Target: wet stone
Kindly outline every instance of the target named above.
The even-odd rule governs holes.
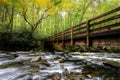
[[[11,52],[7,53],[9,54],[15,58],[19,56],[18,55],[16,52]]]
[[[61,74],[57,73],[53,75],[52,75],[51,79],[54,80],[60,80],[61,78]]]
[[[38,56],[33,58],[32,57],[31,62],[39,62],[41,60],[41,56]]]
[[[64,61],[65,60],[61,58],[56,60],[59,61],[57,62],[63,63]]]

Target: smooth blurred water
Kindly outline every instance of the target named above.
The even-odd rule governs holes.
[[[18,56],[17,58],[11,58],[13,57],[5,53],[0,53],[0,66],[7,65],[15,63],[14,65],[18,63],[23,63],[18,65],[20,66],[14,66],[2,68],[0,68],[0,80],[47,80],[47,79],[49,80],[49,78],[48,76],[58,73],[61,74],[61,77],[65,77],[63,76],[67,73],[76,72],[82,74],[83,70],[87,70],[84,68],[87,66],[91,67],[90,66],[96,69],[98,68],[96,67],[105,67],[103,63],[103,60],[107,60],[116,61],[120,62],[120,58],[117,58],[117,56],[120,56],[120,54],[118,53],[88,53],[72,52],[68,54],[64,54],[63,52],[55,52],[55,54],[53,54],[49,52],[37,52],[33,53],[21,51],[19,51],[15,53],[19,55]],[[33,67],[30,65],[25,64],[25,63],[29,63],[32,58],[37,56],[41,56],[42,58],[42,60],[47,60],[47,61],[50,65],[49,67],[44,65],[39,65],[39,69],[38,72],[32,73],[32,71]],[[92,77],[93,78],[84,77],[83,80],[103,80],[104,77],[103,76],[108,74],[103,72],[106,72],[104,71],[100,73],[100,75]],[[63,60],[64,58],[64,62],[62,63],[61,63],[57,60],[62,58]],[[115,75],[119,75],[119,71],[118,73],[114,73],[114,71],[114,69],[112,73],[111,71],[111,75],[113,72],[114,74]],[[114,75],[113,77],[111,78],[116,79]],[[93,67],[94,64],[97,65]],[[103,68],[103,70],[106,70],[106,67],[105,69]],[[82,55],[80,54],[84,54],[84,56]],[[36,64],[38,64],[37,62]],[[106,75],[105,77],[107,77]]]

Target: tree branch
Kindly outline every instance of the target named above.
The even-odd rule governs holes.
[[[52,8],[53,7],[50,7],[46,9],[39,20],[38,19],[37,23],[34,24],[34,26],[33,30],[35,30],[40,22],[44,19],[49,16],[50,15],[48,15],[44,17],[44,13],[48,11],[48,10]],[[55,6],[59,4],[60,2],[61,4],[61,0],[58,2],[57,2],[54,4]]]
[[[27,10],[26,9],[23,13],[24,20],[31,26],[31,29],[33,29],[34,25],[33,25],[27,20],[26,15]]]
[[[31,27],[31,32],[34,32],[34,29],[35,31],[38,26],[40,22],[41,23],[43,19],[44,19],[50,15],[46,15],[45,17],[45,12],[46,12],[53,7],[48,7],[50,8],[45,9],[43,13],[36,23],[32,24],[27,20],[26,15],[27,10],[25,10],[23,15],[24,19]],[[59,4],[60,2],[61,4],[61,0],[58,2],[57,2],[54,4],[55,6]]]
[[[94,0],[91,0],[88,4],[86,3],[84,4],[82,14],[80,20],[80,22],[82,22],[84,15],[85,14],[87,9],[93,1]]]
[[[44,19],[49,16],[50,15],[48,15],[44,17],[45,14],[44,13],[48,11],[50,9],[46,9],[42,15],[41,14],[41,18],[34,24],[34,26],[33,30],[35,30],[40,22]]]
[[[34,26],[33,30],[35,30],[39,24],[41,21],[42,23],[42,20],[49,16],[48,14],[46,17],[43,17],[40,19],[39,20]]]

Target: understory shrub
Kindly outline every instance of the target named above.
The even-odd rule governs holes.
[[[0,35],[0,49],[3,50],[29,50],[35,46],[37,44],[34,43],[33,45],[33,41],[35,41],[36,40],[30,32],[18,32],[20,33],[14,32],[1,32]]]

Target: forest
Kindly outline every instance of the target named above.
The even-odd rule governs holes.
[[[0,0],[0,80],[120,80],[120,0]]]
[[[47,38],[50,36],[65,30],[73,26],[83,22],[98,15],[115,8],[119,6],[120,6],[120,0],[0,0],[0,39],[1,43],[0,44],[2,48],[11,46],[12,47],[16,46],[31,47],[35,46],[35,41],[42,40]]]

